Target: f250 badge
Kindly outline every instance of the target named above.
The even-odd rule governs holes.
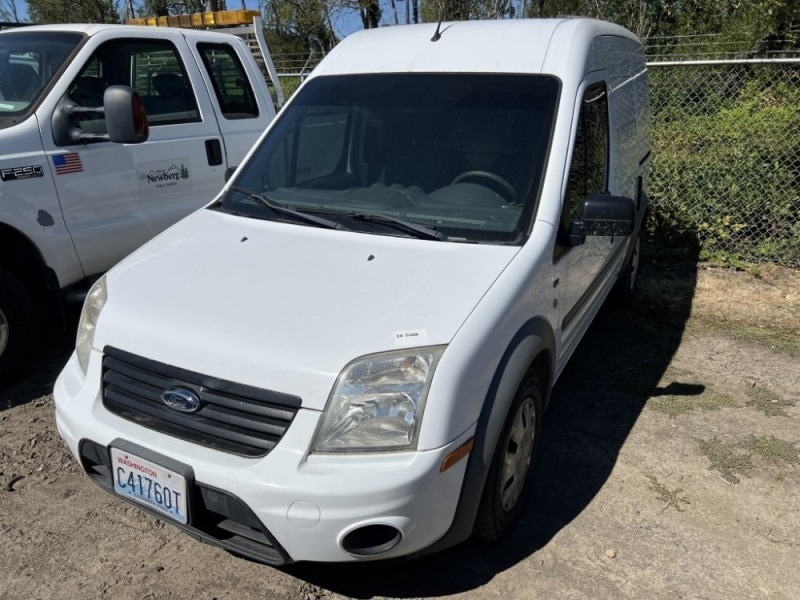
[[[7,168],[0,170],[0,179],[3,181],[9,181],[34,178],[44,176],[43,168],[39,165],[33,165],[31,166],[15,167]]]

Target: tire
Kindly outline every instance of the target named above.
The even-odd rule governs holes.
[[[538,375],[534,371],[527,377],[515,395],[495,449],[478,509],[474,530],[475,537],[484,541],[494,541],[500,538],[519,516],[531,481],[530,473],[540,432],[543,409],[544,391]]]
[[[35,306],[32,296],[25,286],[15,277],[6,271],[0,270],[0,384],[6,383],[20,363],[27,355],[33,347],[38,336],[39,328],[35,312]]]
[[[613,303],[619,306],[624,306],[630,302],[634,295],[637,278],[641,261],[641,246],[643,234],[643,224],[633,241],[634,245],[633,250],[626,266],[619,279],[616,283],[611,293],[613,299]]]

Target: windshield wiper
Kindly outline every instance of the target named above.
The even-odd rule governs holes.
[[[269,197],[232,185],[231,190],[238,192],[258,201],[262,204],[268,207],[277,213],[292,216],[304,222],[326,228],[339,230],[350,231],[347,227],[335,221],[302,212],[288,207],[276,202]]]
[[[445,234],[431,227],[385,215],[368,213],[355,213],[350,216],[356,221],[376,222],[393,226],[398,229],[422,239],[429,239],[437,241],[445,241],[448,239]]]

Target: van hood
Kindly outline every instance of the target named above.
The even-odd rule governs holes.
[[[453,243],[332,230],[239,217],[203,209],[191,215],[119,264],[107,277],[108,300],[98,320],[94,348],[110,345],[151,359],[215,377],[300,396],[304,407],[322,410],[338,374],[353,358],[402,347],[448,344],[472,310],[520,248],[516,247]]]

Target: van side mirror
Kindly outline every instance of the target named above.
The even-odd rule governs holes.
[[[79,106],[66,95],[57,105],[52,118],[53,139],[56,145],[64,146],[93,141],[111,141],[117,143],[143,143],[149,138],[149,128],[143,103],[138,93],[127,86],[110,86],[104,90],[103,107],[87,107]],[[102,114],[105,118],[106,133],[85,132],[79,125],[78,118],[80,114]]]
[[[570,223],[569,242],[571,246],[584,244],[586,236],[627,236],[632,234],[635,228],[636,213],[634,200],[623,196],[614,196],[607,194],[596,194],[585,197],[582,213],[580,218]]]

